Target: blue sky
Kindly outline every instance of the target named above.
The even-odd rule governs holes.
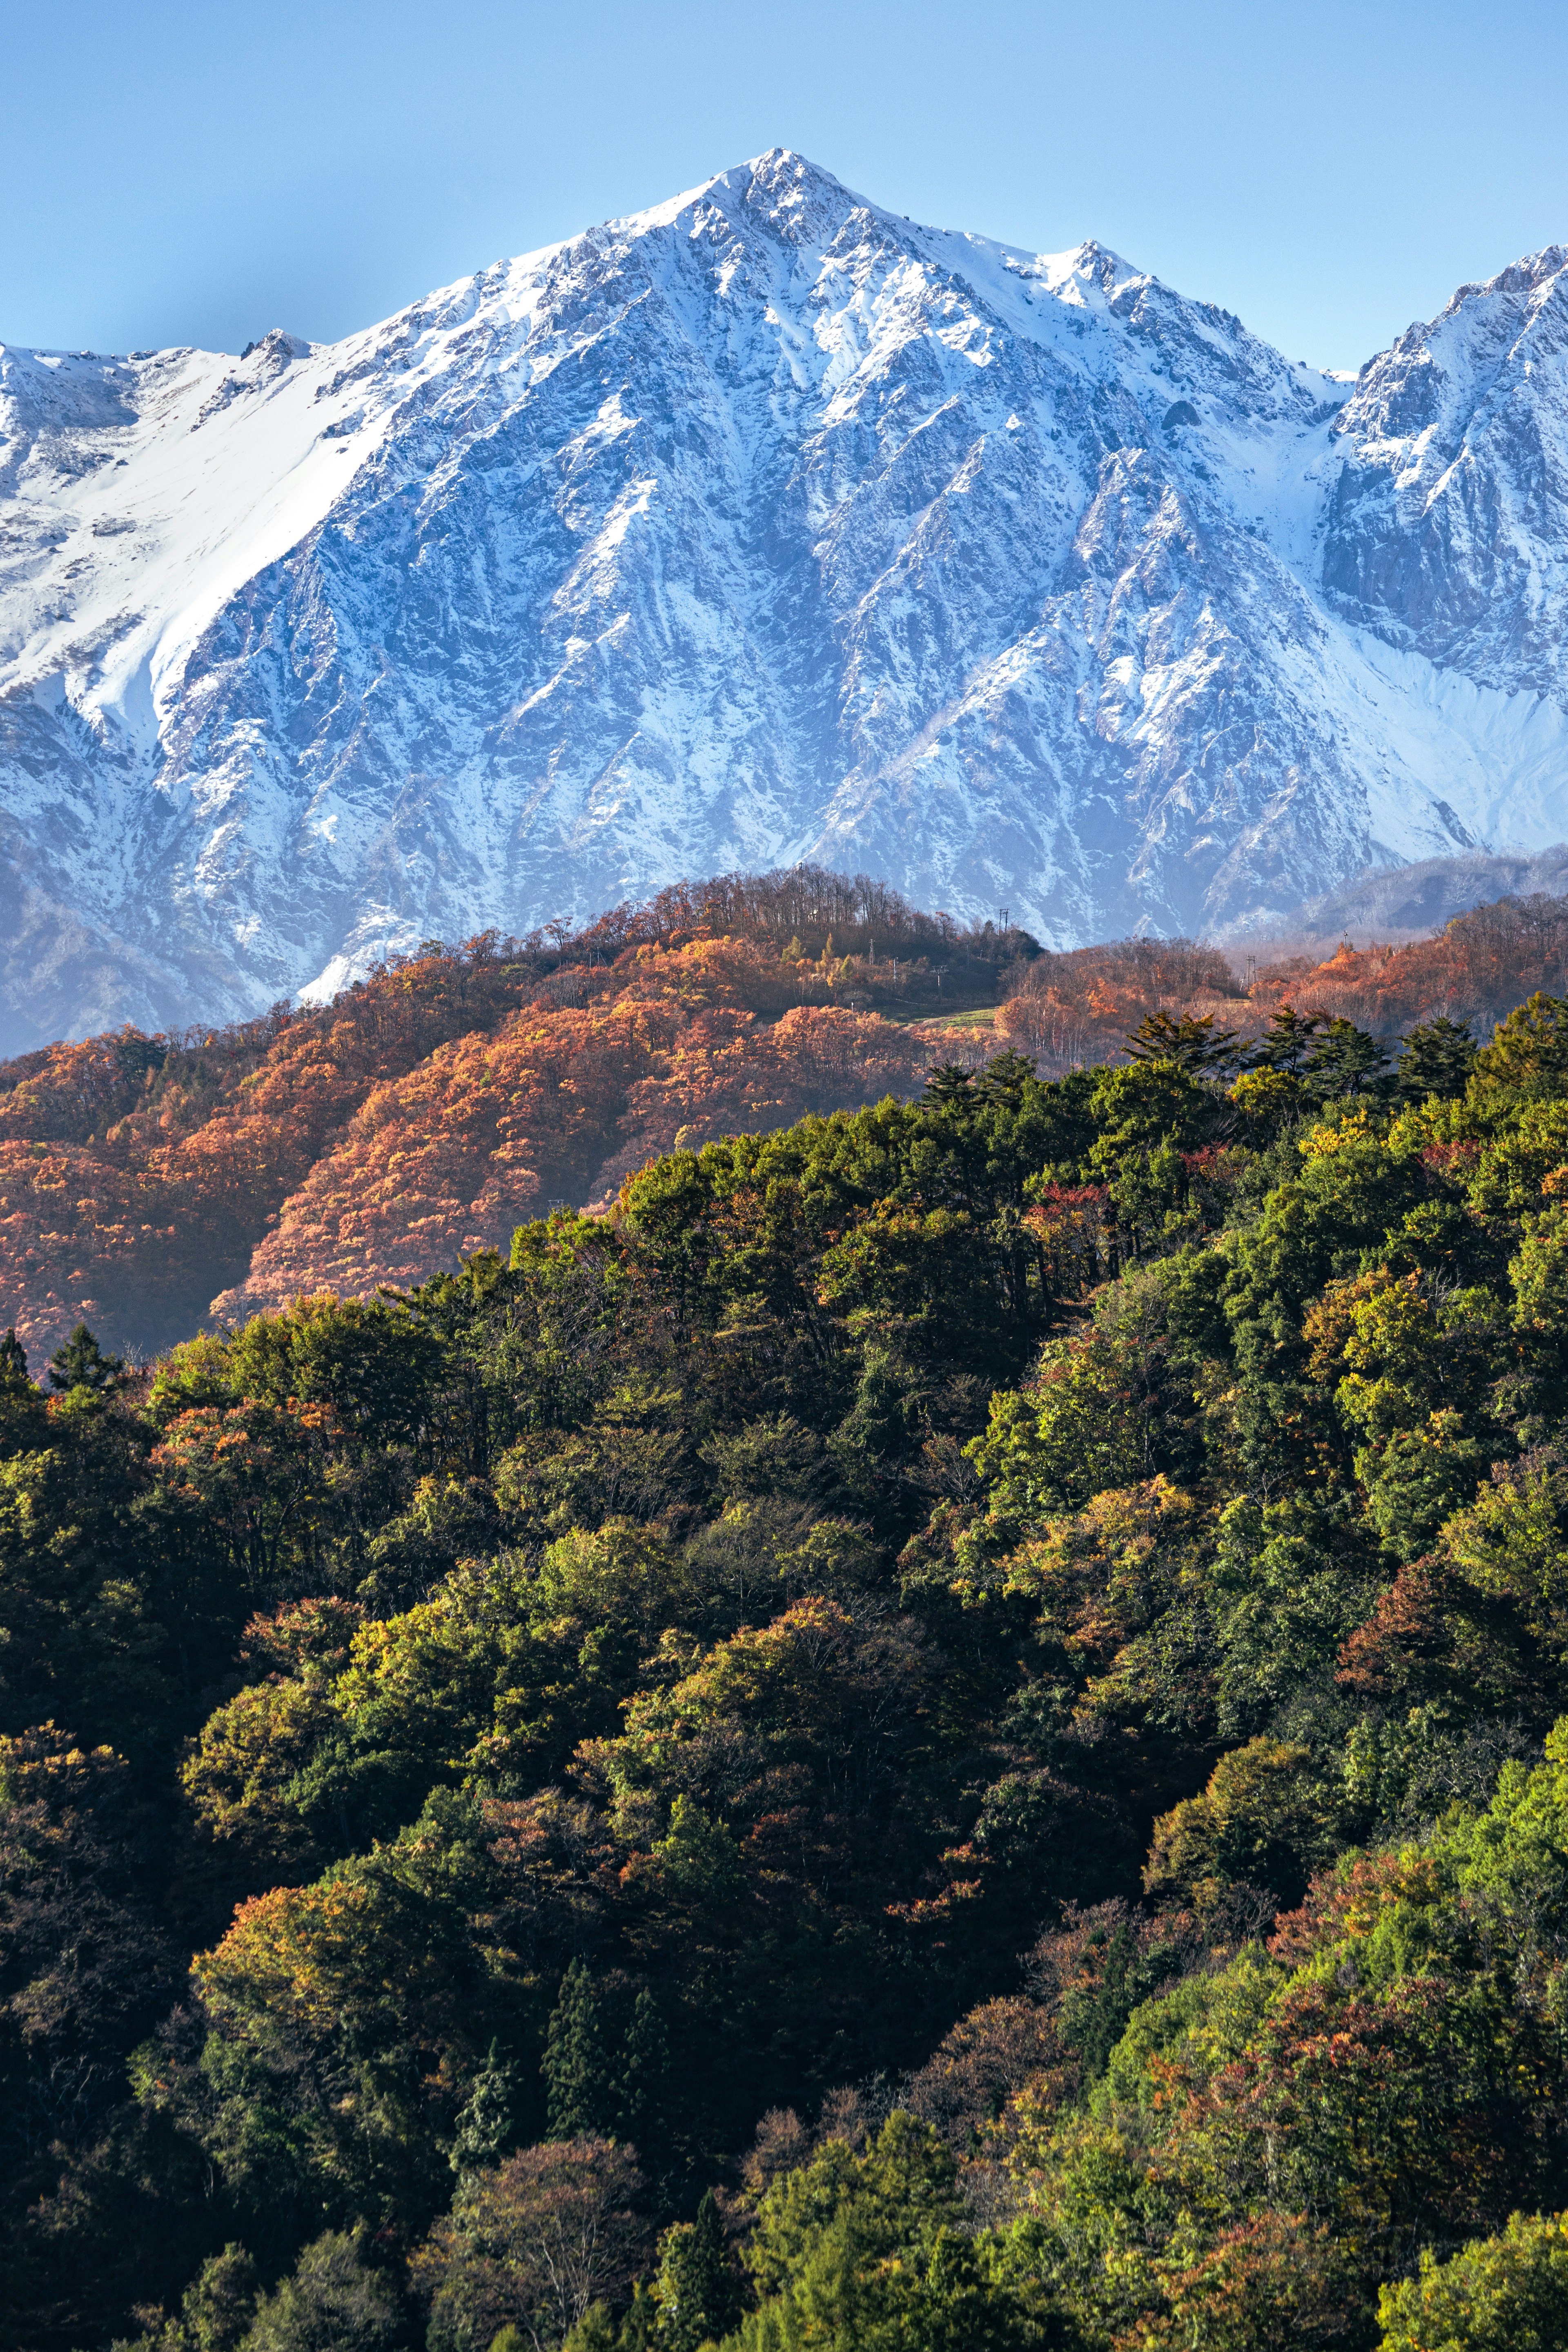
[[[1100,7],[799,0],[771,8],[695,0],[544,7],[488,0],[8,0],[0,89],[0,341],[106,351],[188,342],[235,350],[275,323],[320,340],[344,333],[473,268],[663,198],[774,142],[798,148],[889,208],[1040,250],[1094,236],[1187,292],[1224,304],[1297,359],[1352,367],[1468,280],[1568,234],[1568,11],[1561,5],[1215,5],[1215,0]]]

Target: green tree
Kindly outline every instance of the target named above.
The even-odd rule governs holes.
[[[722,1823],[710,1818],[683,1791],[673,1800],[668,1833],[654,1843],[653,1855],[661,1885],[675,1902],[696,1912],[711,1912],[734,1903],[745,1883],[735,1842]]]
[[[1027,2305],[968,2237],[955,2185],[956,2165],[932,2128],[898,2112],[863,2157],[855,2157],[842,2141],[830,2141],[810,2163],[773,2184],[763,2200],[746,2260],[763,2299],[729,2343],[738,2352],[892,2352],[919,2346],[921,2352],[1016,2352],[1051,2339],[1037,2329]]]
[[[28,1377],[26,1353],[10,1328],[0,1345],[0,1458],[48,1444],[48,1417],[45,1397]]]
[[[1313,1013],[1300,1013],[1288,1003],[1281,1003],[1271,1016],[1268,1030],[1251,1047],[1247,1058],[1249,1070],[1268,1070],[1282,1075],[1301,1075],[1327,1023],[1327,1016]]]
[[[549,2135],[554,2140],[572,2140],[615,2128],[618,2116],[621,2098],[615,2039],[603,1994],[584,1961],[575,1958],[567,1966],[548,2025],[542,2071],[546,2086]]]
[[[943,1064],[935,1067],[929,1073],[922,1100],[933,1109],[951,1115],[962,1114],[970,1108],[973,1099],[971,1074],[956,1064]]]
[[[1314,1865],[1332,1850],[1334,1825],[1321,1789],[1316,1784],[1311,1750],[1261,1735],[1219,1759],[1202,1795],[1184,1801],[1156,1822],[1144,1884],[1152,1894],[1203,1903],[1226,1886],[1241,1884],[1272,1891],[1285,1902],[1300,1899]]]
[[[973,1082],[973,1099],[984,1108],[997,1109],[1016,1118],[1022,1111],[1037,1081],[1035,1067],[1029,1058],[1010,1048],[991,1057]]]
[[[479,2070],[458,2117],[450,2157],[451,2168],[459,2173],[500,2162],[518,2144],[515,2120],[521,2102],[517,2070],[500,2056],[499,2044],[492,2040],[484,2067]]]
[[[105,1355],[92,1333],[84,1323],[78,1323],[64,1344],[50,1357],[48,1377],[51,1388],[61,1392],[80,1387],[100,1395],[112,1391],[120,1383],[125,1369],[121,1359]]]
[[[1148,1986],[1141,1981],[1135,1941],[1127,1919],[1119,1919],[1107,1942],[1098,1973],[1072,1999],[1062,2013],[1061,2029],[1064,2042],[1079,2058],[1090,2081],[1103,2074],[1110,2053],[1122,2037],[1129,2017]]]
[[[1415,1104],[1432,1097],[1449,1101],[1463,1096],[1476,1064],[1478,1046],[1468,1026],[1440,1016],[1430,1023],[1418,1025],[1406,1033],[1400,1048],[1395,1075],[1395,1089],[1401,1100]]]
[[[646,2153],[658,2140],[665,2117],[670,2081],[670,2055],[667,2034],[652,1991],[646,1985],[637,1993],[626,2039],[620,2102],[621,2120],[627,2134]]]
[[[291,2275],[262,2300],[243,2343],[244,2352],[382,2352],[402,2330],[402,2300],[389,2274],[367,2266],[353,2234],[329,2231],[304,2249]]]
[[[1495,1097],[1560,1099],[1568,1089],[1568,1002],[1538,991],[1495,1026],[1492,1040],[1477,1054],[1474,1077],[1481,1099]]]
[[[673,2352],[699,2352],[702,2344],[726,2335],[740,2318],[742,2306],[741,2281],[727,2248],[716,2201],[711,2189],[704,2193],[693,2222],[674,2224],[661,2240],[659,2266],[654,2290],[659,2306],[655,2342]]]
[[[565,2336],[561,2352],[625,2352],[626,2338],[606,2303],[600,2301],[594,2303]],[[529,2352],[528,2341],[516,2325],[510,2325],[497,2336],[489,2352]]]
[[[244,2247],[231,2241],[219,2253],[209,2258],[182,2300],[182,2315],[185,2334],[196,2352],[237,2352],[255,2315],[259,2292],[256,2263]]]
[[[1166,1062],[1194,1076],[1233,1070],[1241,1059],[1236,1031],[1215,1030],[1216,1015],[1178,1016],[1162,1008],[1144,1016],[1137,1028],[1127,1034],[1124,1049],[1131,1058],[1142,1061]]]
[[[1558,2352],[1568,2340],[1568,2213],[1511,2216],[1501,2234],[1465,2245],[1446,2261],[1424,2249],[1418,2276],[1382,2287],[1379,2294],[1380,2352]]]
[[[1301,1075],[1308,1093],[1321,1102],[1382,1091],[1388,1056],[1374,1038],[1346,1019],[1335,1018],[1313,1045]]]
[[[1098,1132],[1088,1156],[1089,1164],[1100,1177],[1114,1177],[1120,1160],[1128,1153],[1146,1154],[1173,1140],[1181,1147],[1197,1142],[1212,1121],[1214,1100],[1188,1070],[1165,1060],[1135,1061],[1095,1073],[1089,1104]]]
[[[1449,1517],[1472,1500],[1490,1465],[1493,1444],[1468,1431],[1463,1414],[1450,1408],[1433,1412],[1421,1426],[1394,1432],[1381,1445],[1361,1448],[1355,1456],[1357,1471],[1366,1485],[1368,1517],[1394,1557],[1409,1560],[1426,1551]]]

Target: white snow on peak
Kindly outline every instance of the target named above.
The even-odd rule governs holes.
[[[1530,845],[1567,833],[1568,254],[1553,247],[1458,295],[1351,380],[1288,362],[1218,306],[1193,301],[1094,241],[1047,255],[904,220],[788,150],[773,149],[664,203],[479,271],[331,345],[272,329],[239,357],[185,350],[110,358],[0,349],[0,1001],[3,1037],[251,1011],[284,992],[327,992],[393,946],[591,910],[680,875],[809,856],[878,872],[960,915],[1004,904],[1058,944],[1132,926],[1224,932],[1336,886],[1374,856],[1419,856],[1500,836]]]

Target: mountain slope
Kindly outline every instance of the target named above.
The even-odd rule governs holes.
[[[1373,864],[1563,836],[1567,730],[1556,622],[1565,573],[1563,255],[1554,250],[1458,297],[1434,330],[1415,329],[1351,386],[1288,362],[1223,311],[1184,299],[1097,247],[1041,257],[893,217],[778,150],[662,207],[484,272],[331,347],[272,333],[245,355],[1,356],[0,1045],[101,1026],[251,1014],[279,995],[330,991],[390,947],[587,913],[676,876],[809,856],[883,874],[924,903],[1017,919],[1058,946],[1131,926],[1222,931],[1277,917]]]

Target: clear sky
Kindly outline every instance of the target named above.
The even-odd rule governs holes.
[[[0,26],[0,341],[109,351],[188,342],[233,351],[275,324],[316,339],[334,338],[488,262],[656,202],[774,143],[795,147],[891,209],[1036,249],[1062,249],[1091,235],[1184,290],[1235,310],[1293,358],[1352,368],[1456,289],[1568,234],[1568,8],[1524,0],[1390,5],[1384,0],[1124,0],[1117,7],[875,0],[533,5],[531,0],[6,0]]]

